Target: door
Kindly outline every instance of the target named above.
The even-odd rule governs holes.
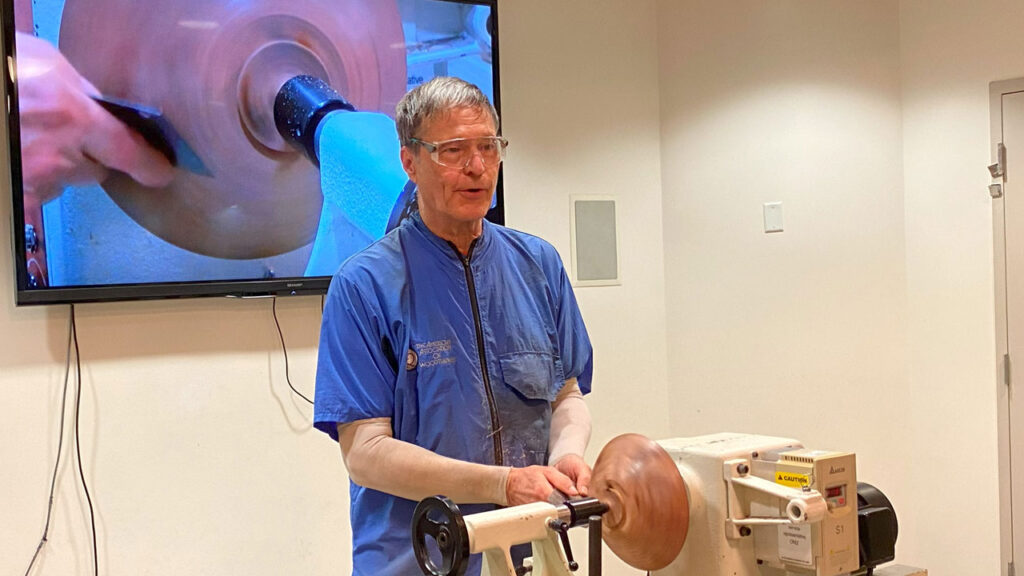
[[[1000,471],[1002,575],[1013,575],[1015,558],[1024,559],[1024,79],[992,83],[991,89],[993,150],[992,183],[995,254],[997,354]]]

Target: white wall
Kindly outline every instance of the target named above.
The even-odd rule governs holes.
[[[1024,5],[1015,0],[988,0],[973,2],[901,0],[900,9],[904,119],[904,147],[909,339],[909,383],[912,402],[908,407],[907,433],[920,466],[907,466],[907,480],[917,487],[908,511],[918,524],[914,536],[902,549],[946,574],[1005,574],[1005,560],[1000,563],[996,398],[992,210],[986,187],[991,181],[985,167],[990,163],[989,82],[1024,76]],[[937,479],[966,467],[972,477],[969,501],[956,482]]]
[[[269,301],[192,300],[78,306],[79,339],[83,361],[82,450],[99,528],[101,574],[336,574],[350,572],[347,481],[336,445],[310,428],[309,408],[289,394]],[[619,198],[623,283],[620,287],[579,289],[577,294],[596,347],[594,394],[589,402],[596,421],[590,459],[608,438],[630,430],[660,437],[667,434],[664,287],[660,218],[661,196],[654,1],[517,1],[500,3],[504,129],[513,144],[506,170],[508,224],[550,239],[569,262],[569,194],[610,194]],[[43,529],[50,472],[54,463],[68,311],[65,307],[15,309],[10,281],[0,283],[0,460],[0,573],[23,574]],[[65,459],[50,539],[34,574],[91,574],[88,526],[83,497],[75,492],[75,471]],[[311,393],[320,300],[309,297],[279,301],[278,309],[289,348],[292,382]],[[1,186],[0,237],[10,238],[9,186]],[[13,277],[10,250],[0,250],[0,279]],[[606,574],[636,574],[611,562]]]
[[[77,311],[84,385],[81,418],[82,452],[99,531],[101,573],[212,574],[330,573],[349,564],[345,543],[348,537],[345,479],[337,448],[310,429],[309,409],[288,393],[269,301],[214,301],[82,305]],[[0,570],[22,574],[42,532],[51,470],[55,459],[67,315],[67,309],[12,309],[9,284],[4,283],[3,342],[22,342],[4,354],[0,388],[5,423],[0,458],[6,465],[0,483],[5,520],[0,527]],[[77,479],[67,441],[50,539],[36,574],[88,574],[91,570],[85,499],[74,490]],[[314,361],[313,348],[319,314],[319,297],[280,302],[278,310],[289,345],[292,380],[309,394]],[[10,258],[5,251],[1,268],[10,274]]]
[[[666,282],[673,433],[686,436],[721,431],[750,432],[796,438],[812,447],[856,450],[861,477],[880,486],[900,505],[912,488],[901,481],[908,445],[899,435],[908,403],[900,103],[898,12],[895,2],[787,1],[659,2]],[[762,222],[762,203],[782,201],[786,231],[765,235]]]

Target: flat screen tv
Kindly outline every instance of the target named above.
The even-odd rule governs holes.
[[[407,90],[438,75],[458,76],[479,86],[499,106],[497,17],[496,0],[1,0],[11,181],[17,305],[183,297],[312,294],[325,292],[334,269],[349,255],[381,236],[407,214],[414,191],[401,168],[393,118],[395,104]],[[501,179],[489,219],[503,224]]]

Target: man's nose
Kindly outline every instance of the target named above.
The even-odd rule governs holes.
[[[467,174],[482,174],[486,169],[483,157],[479,151],[474,150],[463,169]]]

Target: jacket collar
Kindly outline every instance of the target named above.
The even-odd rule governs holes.
[[[443,255],[461,264],[461,255],[453,243],[438,236],[428,228],[423,221],[419,211],[415,211],[407,218],[412,228]],[[481,235],[473,241],[469,254],[471,262],[476,262],[478,258],[483,257],[488,250],[493,232],[489,229],[494,225],[485,219],[483,219]]]

